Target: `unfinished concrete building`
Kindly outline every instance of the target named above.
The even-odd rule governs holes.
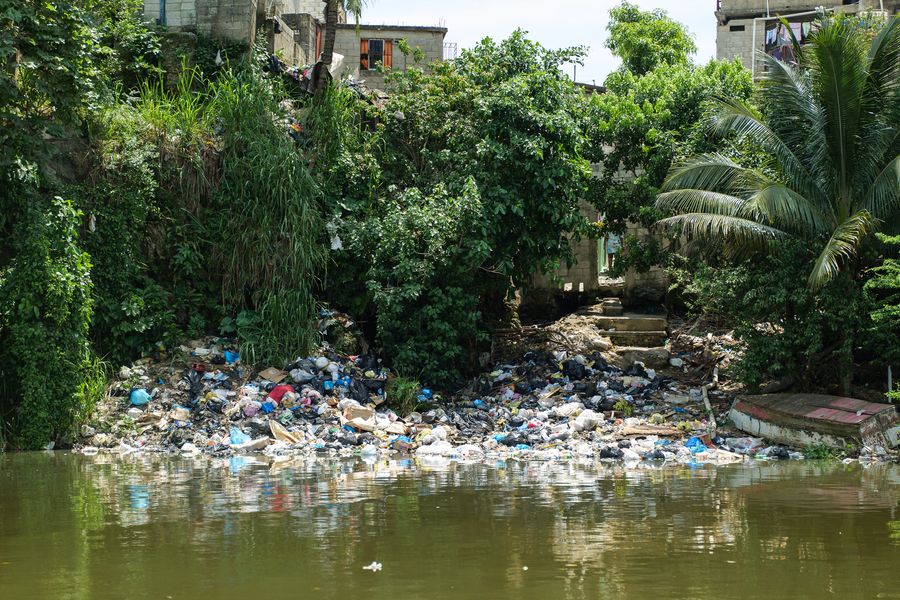
[[[304,66],[314,64],[322,53],[325,4],[324,0],[144,0],[144,19],[165,27],[174,32],[189,32],[240,43],[254,43],[257,27],[264,27],[269,52],[278,56],[289,65]],[[365,81],[370,87],[383,87],[385,78],[380,69],[404,69],[416,63],[414,57],[404,55],[398,48],[400,40],[404,40],[420,57],[418,64],[422,66],[443,60],[446,56],[455,54],[455,44],[445,44],[446,28],[437,26],[403,26],[348,23],[346,12],[339,10],[332,71],[335,76],[349,75]]]
[[[792,59],[791,32],[802,43],[812,30],[816,14],[820,7],[829,10],[858,13],[896,14],[900,9],[900,0],[812,0],[717,0],[714,11],[717,19],[716,55],[718,59],[727,60],[738,58],[757,78],[761,75],[763,67],[758,58],[758,53],[763,52],[785,60]],[[781,22],[782,17],[788,21],[789,32]]]

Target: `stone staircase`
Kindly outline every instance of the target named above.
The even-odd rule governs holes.
[[[601,334],[610,338],[614,345],[628,347],[639,347],[650,348],[664,345],[667,336],[667,321],[666,316],[625,312],[618,298],[606,298],[599,304],[582,309],[577,313],[585,316],[592,317]]]

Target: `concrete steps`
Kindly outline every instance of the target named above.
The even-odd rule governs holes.
[[[604,315],[600,305],[581,310],[577,313],[592,318],[601,335],[609,337],[616,346],[632,346],[648,348],[663,345],[668,336],[667,331],[667,320],[664,316],[635,313],[625,313],[620,316]]]

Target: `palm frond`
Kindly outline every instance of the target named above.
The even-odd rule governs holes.
[[[900,216],[900,155],[893,158],[875,178],[865,197],[864,209],[871,213],[877,219],[887,221]]]
[[[835,190],[838,212],[842,219],[850,216],[852,197],[851,183],[856,155],[860,119],[867,76],[864,45],[858,26],[844,19],[831,19],[827,25],[818,29],[811,34],[810,50],[807,54],[810,58],[807,64],[815,83],[815,91],[827,116],[826,141],[835,174]]]
[[[764,55],[763,59],[768,69],[761,82],[764,98],[771,108],[767,119],[769,125],[783,143],[791,149],[812,176],[816,178],[817,186],[825,192],[829,189],[831,169],[829,165],[830,161],[826,141],[826,116],[813,91],[813,86],[807,71],[781,61],[769,55]]]
[[[686,213],[664,219],[658,222],[663,226],[669,228],[681,228],[682,232],[702,238],[725,240],[727,247],[737,255],[745,255],[751,252],[766,249],[772,240],[785,237],[785,233],[775,228],[763,225],[753,220],[734,216],[704,213]]]
[[[699,213],[729,216],[755,220],[763,215],[753,211],[753,207],[748,205],[747,200],[732,195],[701,189],[682,188],[657,195],[656,206],[661,209],[679,213]]]
[[[774,181],[767,181],[747,199],[746,206],[749,213],[762,215],[768,224],[783,230],[788,230],[807,238],[811,238],[827,229],[833,215],[824,215],[818,206],[802,195],[782,184]]]
[[[712,111],[708,126],[712,134],[721,135],[727,132],[733,132],[740,139],[750,140],[774,156],[777,166],[791,187],[798,189],[807,197],[820,198],[824,195],[816,184],[815,180],[800,159],[776,133],[762,121],[761,115],[741,100],[736,99],[718,100]]]
[[[877,106],[893,95],[895,102],[900,90],[900,17],[890,17],[873,39],[867,53],[866,68],[868,76],[867,87],[869,94],[868,99],[873,106]]]
[[[816,261],[808,280],[808,286],[815,290],[819,289],[836,276],[845,262],[855,255],[860,244],[867,234],[876,228],[871,214],[864,210],[853,214],[835,229]]]
[[[721,191],[726,193],[732,190],[740,189],[739,182],[745,177],[748,170],[722,154],[713,153],[698,155],[673,166],[662,186],[662,190],[672,190],[684,188]]]

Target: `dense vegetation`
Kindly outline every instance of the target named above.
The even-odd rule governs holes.
[[[650,227],[682,205],[658,194],[664,185],[676,191],[698,155],[756,170],[785,187],[796,174],[763,140],[747,135],[749,122],[759,131],[779,131],[791,114],[772,110],[778,95],[771,84],[755,91],[748,72],[738,63],[693,64],[694,44],[686,30],[660,12],[647,13],[625,2],[611,12],[609,46],[623,63],[606,81],[607,93],[589,97],[562,74],[562,65],[582,60],[584,48],[547,50],[518,31],[504,41],[484,40],[455,60],[387,75],[391,95],[384,99],[336,82],[307,95],[264,67],[264,52],[200,38],[181,50],[139,19],[139,0],[21,3],[0,0],[7,27],[0,39],[4,60],[0,84],[0,210],[0,445],[33,448],[66,439],[102,391],[108,367],[148,353],[158,354],[187,337],[223,333],[238,336],[245,361],[281,365],[317,344],[314,319],[323,301],[341,308],[366,323],[378,351],[403,378],[449,387],[476,367],[491,328],[515,323],[515,294],[539,271],[550,272],[572,258],[570,240],[624,230],[628,222]],[[896,237],[859,235],[851,263],[838,260],[825,285],[806,286],[823,228],[764,246],[762,257],[747,261],[727,239],[699,240],[700,258],[680,259],[683,229],[665,239],[658,228],[647,239],[627,239],[621,267],[671,266],[680,300],[733,326],[747,347],[736,374],[751,386],[789,373],[797,386],[810,386],[835,374],[829,361],[839,360],[846,381],[851,359],[865,355],[872,364],[898,359]],[[848,70],[848,83],[860,96],[855,147],[871,149],[871,169],[844,177],[862,187],[896,153],[897,83],[896,22],[877,37],[893,61],[878,59],[879,80]],[[787,193],[774,199],[776,212],[764,227],[809,226],[811,217]],[[866,232],[888,223],[893,160],[882,182]],[[781,70],[817,102],[820,69]],[[593,203],[605,218],[589,224],[577,210],[581,201]],[[743,127],[721,107],[744,111]],[[396,48],[416,59],[422,53],[400,42]],[[604,167],[599,178],[591,178],[592,161]],[[857,61],[864,47],[858,39],[851,47]]]
[[[733,282],[723,290],[720,277],[710,282],[704,296],[733,297],[729,312],[738,322],[748,349],[744,362],[745,380],[754,385],[767,376],[785,375],[804,385],[833,382],[838,375],[843,393],[851,392],[854,356],[872,355],[885,362],[899,342],[889,309],[862,291],[868,270],[884,251],[875,232],[896,229],[900,215],[900,21],[896,18],[873,30],[856,17],[823,17],[805,47],[796,47],[797,65],[789,65],[768,56],[760,93],[761,112],[741,101],[721,99],[711,107],[705,126],[713,141],[729,135],[757,150],[753,156],[735,159],[719,153],[699,153],[672,168],[656,205],[675,214],[664,222],[693,237],[714,242],[706,253],[731,258],[734,267],[725,269]],[[867,286],[882,291],[890,279],[890,262],[874,269],[878,279]]]

